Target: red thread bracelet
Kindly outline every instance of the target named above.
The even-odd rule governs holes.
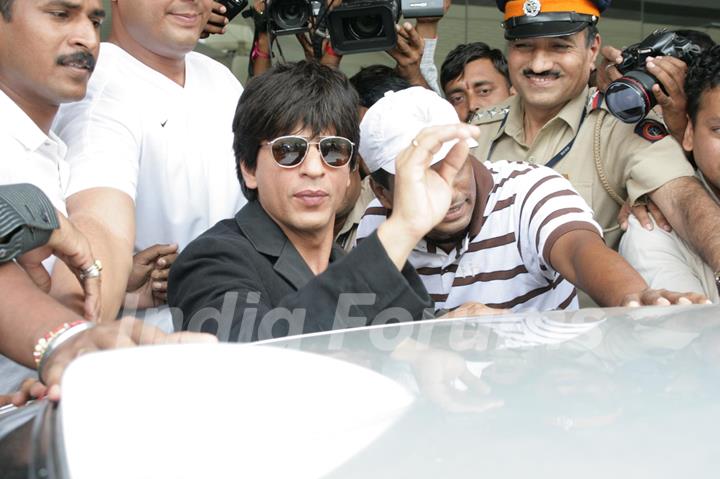
[[[255,42],[253,46],[253,48],[251,52],[251,58],[254,62],[257,58],[269,59],[270,55],[267,53],[260,51],[259,47],[257,42]]]
[[[327,42],[325,48],[325,53],[331,56],[337,57],[341,57],[341,55],[337,54],[334,50],[329,42]]]

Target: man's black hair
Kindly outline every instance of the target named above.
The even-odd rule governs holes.
[[[687,113],[693,123],[695,122],[700,106],[702,93],[720,85],[720,45],[715,45],[701,54],[701,55],[690,67],[685,80],[685,93],[687,97]]]
[[[0,14],[4,19],[5,21],[9,22],[11,19],[11,9],[14,2],[14,0],[0,0]]]
[[[706,51],[716,45],[716,42],[706,33],[697,30],[689,29],[678,29],[673,32],[687,39],[701,47],[702,51]]]
[[[596,24],[589,24],[585,30],[586,32],[586,48],[590,48],[594,40],[599,34],[599,32]]]
[[[279,64],[248,82],[240,98],[233,122],[234,144],[237,173],[244,196],[251,201],[257,199],[257,191],[246,187],[240,166],[242,162],[249,171],[254,171],[257,164],[257,154],[262,142],[272,140],[280,136],[292,134],[303,128],[309,129],[314,137],[326,132],[347,138],[357,146],[359,142],[358,97],[345,75],[340,72],[316,62],[301,61],[294,63]],[[354,157],[350,166],[354,167],[355,161]]]
[[[496,70],[505,77],[509,85],[511,85],[506,58],[500,50],[492,48],[484,42],[474,42],[466,44],[460,44],[450,51],[441,66],[440,78],[441,88],[444,92],[448,83],[456,79],[462,75],[467,64],[473,61],[481,59],[489,59],[493,64]]]
[[[412,86],[409,82],[398,74],[394,69],[387,66],[378,64],[364,67],[360,71],[350,78],[350,82],[359,95],[360,105],[368,109],[389,91],[398,91],[406,89]]]
[[[388,172],[381,168],[371,173],[371,177],[375,182],[381,186],[386,190],[390,191],[390,181],[393,176],[392,174]]]

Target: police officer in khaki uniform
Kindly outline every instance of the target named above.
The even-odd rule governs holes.
[[[601,94],[586,86],[601,44],[595,24],[611,0],[496,0],[505,15],[505,36],[508,41],[508,62],[511,81],[518,94],[494,108],[477,113],[471,122],[480,126],[482,134],[474,154],[479,160],[514,160],[549,166],[567,177],[595,211],[596,219],[604,228],[607,245],[617,248],[621,232],[617,223],[617,215],[622,203],[628,200],[634,205],[648,196],[655,202],[675,230],[698,250],[708,263],[720,270],[720,209],[709,197],[697,180],[680,147],[661,123],[649,118],[636,125],[625,124],[613,117],[604,107]]]

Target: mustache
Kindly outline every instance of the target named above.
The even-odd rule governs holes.
[[[94,71],[96,64],[96,58],[89,52],[80,51],[67,55],[62,55],[58,57],[56,61],[57,65],[62,66],[75,65],[81,68],[85,68],[91,72]]]
[[[524,76],[529,77],[552,77],[557,78],[560,76],[560,72],[551,70],[540,72],[535,72],[529,69],[524,69],[522,72]]]

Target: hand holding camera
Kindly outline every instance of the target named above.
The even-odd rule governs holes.
[[[211,10],[211,14],[200,38],[206,38],[212,34],[221,34],[225,33],[228,23],[246,7],[248,2],[247,0],[214,0]]]
[[[397,64],[396,69],[400,75],[408,80],[411,84],[424,87],[429,88],[426,81],[422,75],[420,68],[420,63],[422,58],[424,47],[424,41],[413,25],[405,21],[402,25],[398,25],[396,29],[397,33],[397,45],[392,49],[388,50],[388,54],[396,60]]]
[[[700,55],[702,48],[688,39],[674,32],[658,30],[639,43],[626,48],[622,53],[622,61],[615,66],[623,76],[613,81],[607,86],[606,95],[607,105],[612,114],[622,121],[628,123],[636,123],[644,119],[656,104],[661,104],[665,117],[670,113],[670,123],[674,121],[680,108],[684,116],[684,103],[683,82],[687,65]]]

